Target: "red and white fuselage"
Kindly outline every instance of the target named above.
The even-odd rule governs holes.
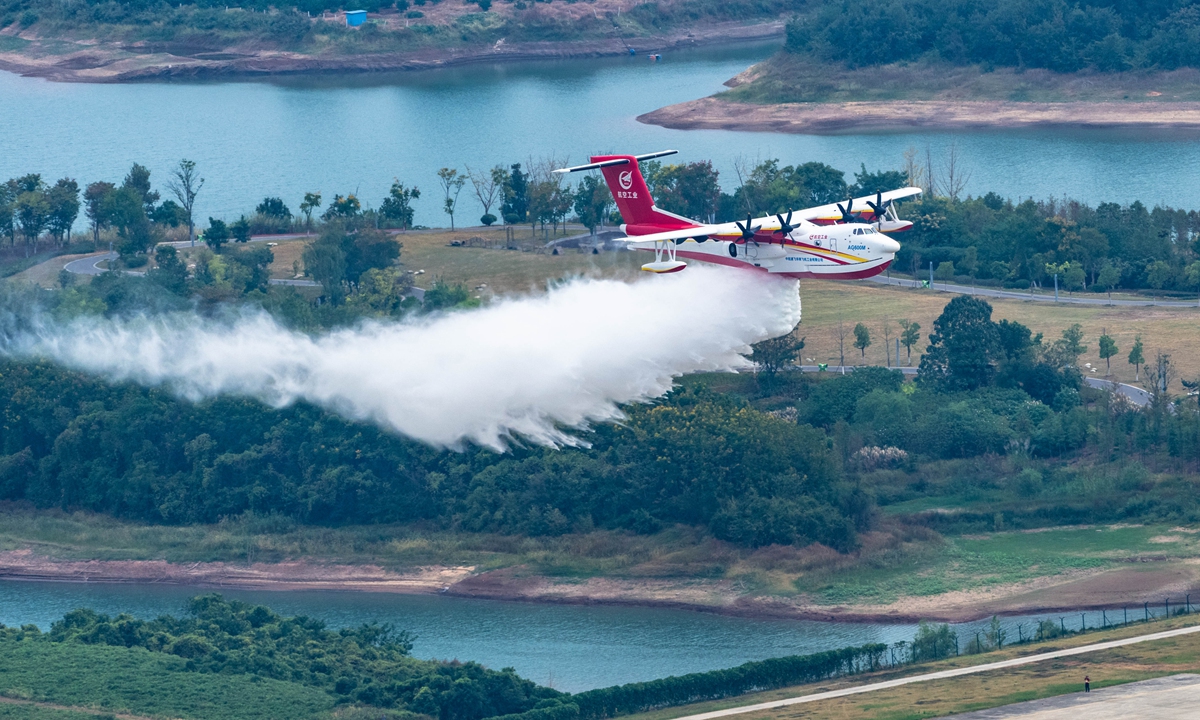
[[[590,164],[556,171],[565,172],[599,169],[604,176],[624,222],[621,228],[629,237],[630,247],[655,253],[655,261],[642,266],[644,270],[662,273],[680,271],[686,267],[686,259],[731,266],[748,267],[787,277],[822,277],[832,279],[860,279],[880,274],[888,267],[901,245],[886,234],[908,229],[912,223],[897,219],[892,202],[919,194],[920,188],[906,188],[876,195],[777,215],[719,224],[702,223],[656,208],[637,162],[675,153],[668,151],[639,156],[619,155],[590,157]]]

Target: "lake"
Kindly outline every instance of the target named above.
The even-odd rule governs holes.
[[[309,615],[338,628],[373,622],[389,623],[415,634],[414,656],[424,658],[475,660],[493,668],[514,667],[520,675],[565,691],[575,691],[734,666],[748,661],[795,654],[804,654],[873,642],[910,641],[917,630],[912,624],[843,623],[743,618],[675,609],[519,603],[438,596],[319,591],[283,592],[221,591],[225,596],[267,605],[286,615]],[[148,619],[163,614],[182,615],[187,598],[214,590],[165,585],[136,585],[9,581],[0,581],[0,623],[11,626],[32,623],[44,629],[70,609],[89,607],[108,615],[124,612]],[[1018,637],[1018,623],[1029,634],[1035,617],[1004,618],[1004,624],[1013,640]],[[983,621],[956,626],[962,646],[988,623]],[[1070,630],[1080,628],[1081,616],[1067,613],[1065,623]],[[1086,613],[1089,628],[1102,622],[1100,612]],[[1121,619],[1120,611],[1108,611],[1108,620]],[[1060,621],[1060,614],[1037,617]]]
[[[969,192],[994,190],[1009,197],[1072,197],[1091,202],[1140,200],[1196,208],[1191,189],[1200,171],[1200,145],[1195,134],[1113,131],[1032,130],[985,132],[913,132],[815,136],[716,131],[680,131],[639,124],[634,117],[663,105],[705,96],[721,89],[724,81],[775,51],[774,43],[672,52],[657,64],[635,57],[471,66],[424,72],[269,80],[108,85],[54,83],[0,72],[0,179],[34,171],[52,180],[68,174],[83,183],[101,179],[119,181],[134,160],[149,166],[160,189],[169,169],[183,156],[195,160],[207,181],[197,203],[197,216],[233,218],[252,209],[263,196],[280,195],[295,212],[304,191],[320,190],[328,200],[336,193],[357,192],[365,202],[377,206],[395,177],[424,191],[417,205],[417,223],[447,226],[435,174],[440,167],[485,167],[553,157],[562,162],[583,162],[587,154],[612,151],[640,153],[670,148],[680,150],[679,161],[713,160],[727,190],[735,186],[734,160],[779,157],[786,163],[823,161],[843,170],[899,168],[905,148],[930,148],[937,164],[956,143],[970,177]],[[458,225],[473,224],[482,212],[467,186],[460,201]]]

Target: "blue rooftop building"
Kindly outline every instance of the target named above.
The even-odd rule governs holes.
[[[346,22],[349,27],[356,27],[362,25],[365,21],[367,17],[367,11],[363,10],[347,10],[345,13]]]

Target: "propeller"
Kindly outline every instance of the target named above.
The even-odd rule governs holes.
[[[738,221],[734,222],[741,232],[741,238],[745,241],[749,241],[753,239],[760,227],[752,225],[752,218],[748,213],[745,225]]]
[[[853,199],[848,199],[844,207],[841,203],[835,205],[842,215],[841,222],[844,223],[851,223],[858,222],[859,218],[853,214],[852,209]]]
[[[784,236],[790,235],[796,228],[791,224],[792,216],[792,211],[788,211],[786,218],[781,214],[777,214],[776,217],[779,222],[780,226],[777,232]]]
[[[874,214],[876,224],[881,223],[887,210],[892,204],[892,200],[883,201],[881,192],[877,191],[876,203],[867,199],[867,204],[871,207]]]

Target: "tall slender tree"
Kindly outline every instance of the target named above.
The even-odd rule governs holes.
[[[167,187],[175,197],[182,209],[184,220],[187,225],[189,241],[193,247],[195,243],[194,224],[194,206],[196,197],[204,183],[204,179],[197,176],[196,165],[192,160],[182,159],[172,174],[172,178],[167,182]]]

